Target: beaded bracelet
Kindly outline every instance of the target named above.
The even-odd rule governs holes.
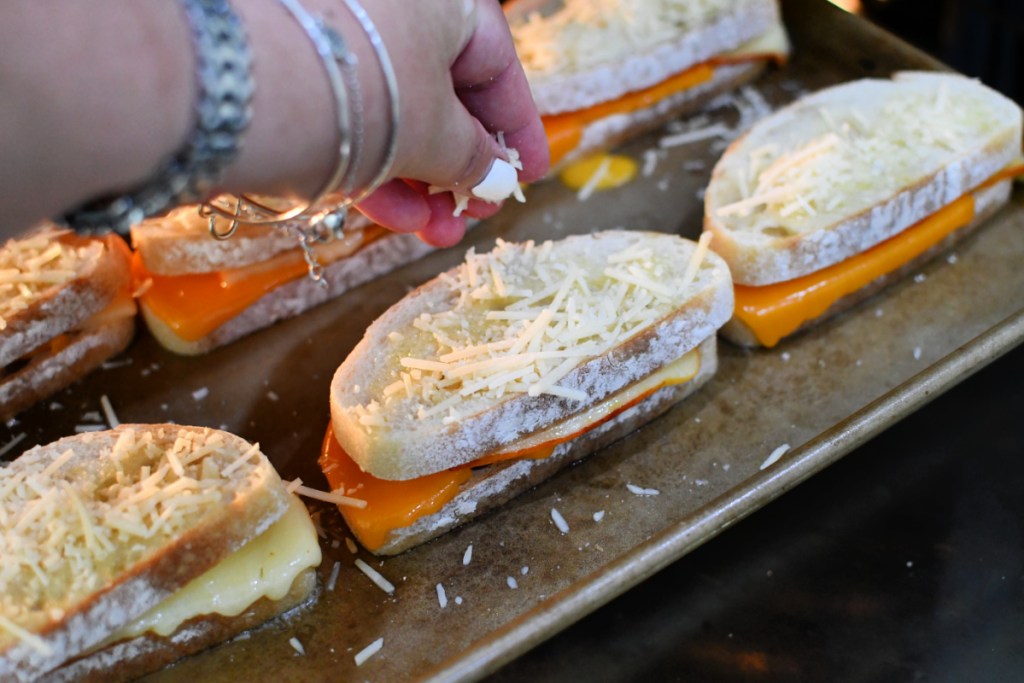
[[[195,126],[184,146],[142,187],[124,195],[96,200],[66,214],[61,220],[78,233],[97,233],[112,230],[127,236],[130,226],[148,217],[162,213],[179,204],[201,201],[220,180],[226,167],[238,154],[242,134],[250,124],[253,83],[251,72],[251,58],[246,37],[240,21],[226,0],[179,0],[186,13],[196,51],[198,91]]]

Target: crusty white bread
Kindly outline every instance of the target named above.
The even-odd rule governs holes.
[[[779,15],[776,0],[543,0],[516,0],[507,9],[510,26],[539,111],[544,115],[583,109],[659,83],[669,76],[728,52],[779,24]]]
[[[375,321],[335,374],[331,387],[332,427],[341,446],[364,471],[383,479],[409,479],[468,463],[594,405],[685,354],[717,330],[732,315],[733,295],[729,272],[720,258],[677,236],[647,232],[609,231],[538,244],[501,244],[487,255],[469,253],[465,263],[416,289]]]
[[[679,402],[693,394],[709,381],[717,369],[716,338],[712,335],[699,344],[700,368],[696,376],[687,382],[662,388],[635,405],[578,437],[557,445],[551,455],[543,459],[519,459],[475,469],[470,480],[461,485],[455,497],[435,513],[421,518],[409,526],[390,531],[381,547],[373,551],[376,555],[394,555],[426,542],[499,507],[568,466],[604,448],[666,412]]]
[[[27,236],[8,241],[0,253],[0,366],[5,366],[23,357],[58,335],[77,329],[89,318],[107,306],[130,280],[128,251],[118,237],[112,236],[102,239],[78,236],[69,232],[47,227]]]
[[[318,585],[315,569],[306,569],[296,578],[287,594],[279,600],[262,598],[238,616],[205,615],[188,621],[170,636],[164,637],[150,633],[110,645],[91,653],[72,660],[43,676],[39,683],[118,683],[133,680],[164,667],[182,658],[221,643],[308,603],[315,596]]]
[[[902,72],[887,80],[860,80],[829,88],[801,99],[761,121],[729,147],[715,167],[705,198],[705,229],[714,234],[714,249],[727,260],[736,283],[756,286],[794,279],[840,262],[900,232],[983,183],[1018,157],[1021,150],[1021,110],[1015,103],[972,79],[950,73]]]
[[[64,333],[66,342],[52,347],[46,345],[31,356],[22,367],[9,367],[0,379],[0,417],[10,417],[66,387],[126,348],[134,336],[135,326],[134,317],[126,316],[111,321],[107,324]]]
[[[944,253],[976,232],[985,222],[1008,202],[1012,189],[1012,181],[1005,180],[975,194],[975,218],[967,225],[953,232],[937,244],[906,263],[898,269],[877,278],[868,285],[839,299],[820,315],[805,321],[791,335],[808,329],[855,306],[874,295],[889,285],[915,272],[932,259]],[[734,316],[720,331],[722,337],[737,345],[751,347],[763,346],[754,333],[739,317]]]
[[[347,251],[359,245],[354,253],[323,265],[322,276],[326,286],[307,277],[299,277],[271,290],[237,316],[228,320],[205,336],[196,340],[185,340],[149,308],[143,296],[139,301],[144,320],[155,338],[166,348],[183,355],[198,355],[227,344],[255,331],[296,315],[423,256],[434,249],[414,235],[387,232],[353,211],[351,222],[342,243],[327,245],[322,249]],[[216,240],[209,235],[204,218],[200,219],[193,208],[173,214],[170,219],[133,227],[132,242],[149,272],[167,275],[182,275],[256,266],[272,258],[302,257],[296,235],[292,231],[258,226],[240,226],[238,232],[227,240]]]
[[[257,447],[236,436],[215,430],[173,425],[123,425],[117,429],[68,437],[30,450],[0,471],[2,552],[0,560],[0,680],[29,681],[94,646],[270,527],[287,509],[290,497],[273,467]]]

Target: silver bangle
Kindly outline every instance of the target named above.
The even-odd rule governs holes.
[[[240,195],[226,207],[209,200],[205,206],[206,212],[232,220],[231,226],[225,233],[212,233],[217,238],[224,239],[233,233],[238,223],[273,225],[308,216],[315,212],[326,196],[337,189],[352,169],[359,145],[354,142],[354,137],[361,140],[362,122],[359,107],[351,107],[350,101],[360,102],[358,85],[352,72],[356,65],[356,58],[348,49],[342,37],[321,19],[315,18],[296,0],[279,0],[305,32],[313,44],[328,78],[334,99],[339,139],[335,167],[330,177],[315,194],[313,198],[279,212],[247,194]],[[350,98],[345,82],[346,76],[352,84],[354,95]],[[211,220],[211,232],[215,229]]]
[[[354,186],[354,179],[362,149],[363,113],[361,91],[355,72],[356,58],[348,49],[342,36],[321,18],[315,18],[296,0],[279,0],[300,24],[313,43],[327,73],[335,100],[339,134],[338,161],[331,176],[314,198],[283,211],[278,211],[247,195],[240,195],[223,207],[211,201],[204,205],[204,213],[210,216],[210,232],[216,238],[225,239],[231,236],[240,224],[275,225],[299,219],[307,222],[311,231],[321,235],[325,226],[330,234],[339,235],[342,231],[348,208],[364,199],[388,179],[396,156],[399,103],[397,79],[391,59],[381,36],[372,20],[357,0],[345,0],[348,9],[358,21],[373,49],[386,84],[388,93],[390,126],[384,153],[379,170],[368,184],[357,190]],[[231,220],[229,230],[217,233],[214,224],[214,214]],[[325,205],[324,198],[338,192],[342,196]],[[352,91],[346,90],[346,80]]]
[[[242,134],[250,124],[253,87],[250,52],[241,22],[226,0],[178,0],[186,13],[196,51],[198,94],[195,112],[196,124],[184,146],[170,158],[144,186],[124,195],[92,201],[64,216],[62,220],[77,232],[90,233],[113,231],[127,235],[130,226],[148,217],[162,213],[179,204],[196,202],[204,198],[220,181],[226,168],[240,151]]]

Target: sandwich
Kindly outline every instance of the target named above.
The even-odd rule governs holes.
[[[611,147],[682,114],[698,110],[720,93],[738,87],[759,75],[769,61],[785,62],[790,49],[775,0],[516,0],[505,7],[517,50],[548,135],[553,169]]]
[[[28,234],[8,241],[0,251],[0,360],[4,368],[0,381],[0,417],[8,418],[69,385],[127,347],[134,334],[135,305],[132,296],[128,247],[120,238],[114,235],[102,238],[84,237],[50,226],[43,226]]]
[[[317,588],[315,569],[321,557],[315,529],[302,504],[287,489],[259,447],[220,430],[169,425],[123,425],[111,431],[85,433],[33,448],[0,470],[0,679],[7,681],[54,680],[116,681],[139,677],[185,655],[218,642],[310,600]]]
[[[152,219],[132,228],[131,237],[135,252],[132,263],[141,313],[154,338],[171,351],[185,355],[199,355],[310,308],[424,255],[432,249],[414,235],[391,233],[352,210],[341,237],[311,244],[315,265],[310,263],[300,241],[299,224],[282,227],[241,225],[230,239],[218,240],[210,234],[209,219],[200,215],[196,207],[182,207],[161,218]],[[228,221],[217,217],[214,229],[223,234],[228,228]]]
[[[772,347],[784,338],[852,306],[970,234],[1009,199],[1012,177],[1021,171],[1022,115],[1018,105],[977,81],[951,73],[903,72],[888,80],[864,79],[835,86],[804,97],[756,124],[728,148],[715,167],[705,197],[705,230],[714,236],[715,250],[728,262],[736,287],[736,314],[722,334],[741,345]]]
[[[732,314],[732,286],[725,263],[701,244],[672,235],[648,232],[610,231],[540,243],[502,243],[483,256],[470,251],[463,263],[410,293],[376,320],[335,373],[330,390],[331,421],[319,461],[333,492],[363,502],[339,507],[352,532],[369,552],[391,556],[435,537],[507,501],[567,465],[637,429],[707,383],[717,367],[715,332]]]

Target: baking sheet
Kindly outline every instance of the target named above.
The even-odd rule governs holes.
[[[150,677],[154,680],[475,680],[644,579],[824,467],[1022,340],[1024,327],[1024,211],[1018,198],[973,239],[855,310],[772,351],[745,351],[722,343],[720,372],[704,390],[660,419],[473,524],[398,557],[382,561],[347,551],[340,515],[328,507],[312,505],[327,533],[322,579],[340,562],[337,585],[309,608]],[[225,428],[260,443],[284,477],[324,487],[315,461],[328,418],[327,391],[332,372],[375,317],[412,287],[460,261],[465,248],[489,249],[496,239],[539,239],[614,227],[661,230],[696,237],[703,209],[698,194],[717,155],[716,140],[666,150],[651,176],[580,202],[557,181],[531,188],[527,205],[511,206],[476,230],[460,247],[435,254],[331,303],[200,358],[181,358],[163,351],[143,331],[126,355],[5,427],[0,443],[25,433],[17,450],[71,433],[78,424],[101,421],[99,397],[107,394],[121,421],[172,421]],[[936,68],[938,64],[822,0],[789,0],[782,5],[797,48],[793,62],[759,81],[755,90],[774,105],[835,81],[907,68]],[[380,591],[352,565],[358,555],[398,586],[392,597]],[[382,650],[357,669],[353,655],[380,637]],[[658,142],[655,134],[625,148],[639,159]],[[722,107],[708,120],[734,126],[738,118],[734,107]],[[775,464],[762,470],[765,459],[782,443],[793,447]],[[625,488],[628,483],[659,490],[658,496],[638,497]],[[562,535],[550,519],[555,507],[571,529]],[[443,585],[449,604],[439,607],[437,585]],[[306,654],[294,650],[289,639],[298,638]],[[465,550],[472,544],[472,560],[464,565]]]

